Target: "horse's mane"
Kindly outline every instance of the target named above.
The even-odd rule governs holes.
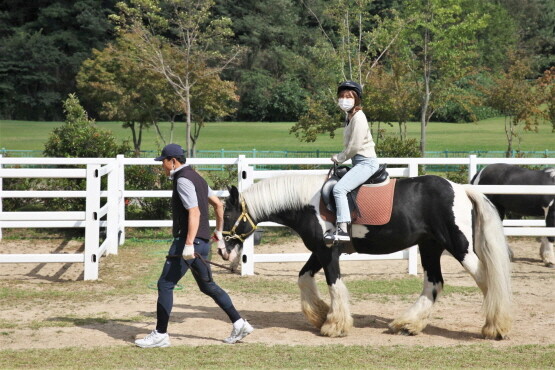
[[[282,211],[299,209],[309,204],[311,200],[323,184],[325,177],[318,175],[287,175],[269,178],[252,185],[246,190],[242,194],[250,214],[256,220],[261,220],[270,215]]]

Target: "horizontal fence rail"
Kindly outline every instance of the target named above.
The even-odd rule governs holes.
[[[131,198],[171,198],[171,190],[125,190],[125,167],[133,165],[160,166],[160,162],[156,162],[151,158],[126,158],[121,155],[116,158],[28,158],[0,157],[0,239],[2,235],[2,228],[26,228],[41,227],[64,228],[78,227],[85,228],[85,253],[72,255],[34,255],[0,254],[0,263],[49,262],[77,262],[85,264],[85,279],[94,279],[98,277],[98,262],[102,254],[117,253],[117,246],[125,242],[125,227],[171,227],[171,220],[125,220],[125,200]],[[331,164],[329,158],[257,158],[240,155],[235,158],[188,158],[187,163],[197,168],[208,166],[231,166],[237,171],[238,187],[241,192],[257,180],[289,173],[326,175],[327,169],[300,169],[296,166],[310,166],[328,168]],[[449,166],[465,166],[468,170],[468,181],[485,165],[501,162],[518,165],[555,166],[555,158],[488,158],[471,155],[465,158],[379,158],[379,163],[388,163],[388,171],[392,177],[415,177],[422,166],[444,165]],[[2,198],[86,198],[86,209],[78,212],[2,212]],[[28,177],[47,178],[84,178],[87,182],[87,191],[21,190],[2,190],[2,178],[24,178]],[[244,243],[242,263],[242,275],[254,274],[254,264],[262,262],[305,262],[308,258],[308,253],[280,254],[255,254],[253,237],[249,237]],[[544,220],[503,220],[505,235],[518,236],[555,236],[555,228],[546,228]],[[495,186],[477,185],[476,189],[488,194],[555,194],[555,186]],[[408,260],[408,273],[416,274],[417,248],[413,247],[390,255],[341,255],[343,261],[358,260],[403,259]],[[58,168],[54,170],[42,168],[25,168],[25,166],[79,166],[85,168]],[[107,189],[101,189],[100,179],[103,175],[108,177]],[[263,221],[261,227],[278,227],[283,225]],[[99,234],[100,227],[105,229],[106,237],[101,245]],[[227,190],[221,190],[216,193],[221,197],[229,196]],[[215,220],[210,220],[211,226],[215,226]],[[282,169],[283,166],[296,169]],[[106,200],[102,206],[100,200]]]
[[[0,263],[84,263],[84,280],[94,280],[98,279],[100,257],[107,254],[117,254],[119,225],[118,204],[122,199],[117,183],[118,179],[119,165],[118,159],[94,158],[81,159],[73,158],[4,158],[0,156],[0,239],[2,235],[2,228],[85,228],[85,247],[83,253],[65,254],[61,253],[53,254],[0,254]],[[3,198],[84,198],[86,205],[84,211],[57,211],[7,212],[3,211],[2,202]],[[86,191],[41,191],[27,190],[9,191],[3,190],[3,178],[71,178],[84,179],[86,183]],[[105,175],[107,179],[107,190],[101,191],[101,179]],[[102,243],[100,243],[100,228],[104,229],[106,235]],[[56,166],[53,168],[25,168],[21,166]],[[86,168],[63,168],[59,166],[83,166]],[[105,203],[101,207],[101,198],[105,199]]]

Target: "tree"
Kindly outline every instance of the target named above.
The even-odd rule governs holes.
[[[509,64],[505,71],[498,75],[492,77],[492,86],[484,91],[487,100],[486,104],[501,112],[505,116],[504,125],[505,133],[508,145],[506,155],[507,157],[511,156],[514,147],[513,143],[515,139],[520,140],[520,134],[521,130],[537,132],[539,123],[543,115],[540,107],[542,95],[541,90],[528,81],[527,77],[531,72],[531,64],[529,60],[512,51],[507,57]]]
[[[214,4],[212,0],[195,2],[191,1],[184,2],[175,0],[160,1],[156,0],[132,0],[129,7],[126,3],[118,3],[120,14],[111,18],[120,23],[120,32],[130,32],[138,35],[140,42],[136,45],[139,51],[138,58],[150,70],[164,76],[179,98],[186,117],[186,147],[188,156],[193,156],[195,137],[198,133],[193,131],[193,120],[202,121],[199,111],[193,111],[193,107],[198,105],[193,102],[195,88],[202,84],[206,88],[221,88],[213,80],[218,80],[222,71],[238,59],[241,53],[241,48],[227,45],[233,34],[231,28],[231,20],[227,18],[213,18],[211,11]],[[238,99],[228,83],[220,92],[227,92],[226,96],[218,95],[222,99],[213,103],[219,105],[219,113],[226,115],[235,110],[230,104]],[[201,123],[196,128],[202,128]]]
[[[516,34],[519,40],[518,48],[526,55],[532,59],[534,65],[533,68],[536,73],[540,74],[546,69],[555,65],[555,3],[551,0],[497,0],[497,2],[505,8],[518,29]]]
[[[418,108],[419,103],[417,85],[415,81],[414,74],[407,61],[400,57],[398,53],[393,52],[388,55],[387,61],[387,65],[381,64],[377,66],[372,74],[371,73],[366,81],[364,97],[364,108],[369,121],[393,122],[397,122],[399,131],[399,139],[402,141],[407,139],[406,124]]]
[[[552,126],[552,131],[555,132],[555,66],[554,66],[544,72],[542,76],[538,80],[538,86],[540,90],[542,97],[542,102],[545,106],[544,116],[546,120],[550,122]]]
[[[321,14],[317,14],[307,0],[302,0],[303,4],[316,20],[322,34],[323,41],[311,48],[310,52],[314,57],[314,66],[320,67],[320,71],[314,73],[313,94],[308,103],[308,110],[290,130],[300,139],[307,141],[314,141],[319,133],[328,133],[333,138],[335,130],[341,125],[341,119],[335,105],[337,84],[343,80],[354,80],[364,86],[374,68],[400,35],[405,26],[405,22],[396,16],[395,11],[387,17],[373,16],[369,13],[371,0],[359,0],[355,1],[337,0],[330,2],[327,8]],[[326,28],[325,24],[332,24],[330,33]],[[309,75],[314,69],[308,71]]]
[[[476,58],[476,33],[486,27],[489,16],[476,12],[471,6],[463,7],[459,0],[417,0],[408,3],[404,11],[407,17],[415,17],[415,21],[407,29],[407,39],[410,45],[416,45],[413,49],[414,57],[419,63],[418,70],[421,76],[420,81],[420,118],[421,130],[420,151],[424,155],[426,144],[426,132],[427,126],[437,109],[457,95],[452,93],[457,89],[457,83],[470,74],[475,72],[472,63]],[[472,4],[472,1],[466,1],[466,5]]]
[[[122,33],[114,42],[110,43],[101,51],[93,50],[93,56],[82,63],[81,69],[77,77],[77,85],[86,97],[97,104],[101,118],[124,121],[123,126],[131,129],[135,155],[139,155],[141,147],[143,129],[155,125],[160,140],[165,144],[173,141],[173,120],[180,107],[178,98],[163,76],[148,69],[137,56],[138,51],[135,46],[138,42],[136,35],[129,33]],[[168,118],[172,123],[172,128],[168,141],[159,129],[158,122],[161,117]]]
[[[241,120],[296,121],[305,110],[304,101],[311,83],[305,72],[310,61],[306,56],[306,48],[312,44],[317,30],[306,26],[306,16],[302,11],[302,4],[296,0],[248,0],[238,1],[216,0],[215,13],[233,19],[234,42],[245,46],[245,55],[234,68],[223,72],[225,78],[235,81],[240,97],[236,118]]]
[[[111,31],[113,27],[107,19],[107,15],[113,12],[115,0],[87,0],[65,1],[39,0],[35,1],[5,0],[0,3],[0,118],[46,120],[63,118],[61,103],[62,99],[75,89],[75,77],[82,61],[89,56],[92,48],[101,48],[113,35]]]

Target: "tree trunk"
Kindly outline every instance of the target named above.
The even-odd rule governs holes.
[[[506,153],[506,158],[510,158],[512,153],[513,147],[514,132],[513,129],[513,120],[508,118],[509,117],[505,117],[505,129],[508,145]]]
[[[430,90],[431,61],[428,54],[429,34],[429,30],[426,28],[424,38],[424,51],[423,70],[424,78],[425,90],[422,103],[421,112],[421,137],[420,146],[421,156],[424,157],[425,155],[426,139],[426,132],[428,120],[428,116],[427,112],[429,107],[431,91]]]
[[[186,79],[185,93],[186,93],[185,97],[186,109],[186,149],[187,157],[191,157],[193,153],[192,153],[191,130],[191,112],[190,91],[190,87],[188,77]]]

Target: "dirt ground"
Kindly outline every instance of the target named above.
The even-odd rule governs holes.
[[[545,268],[538,257],[539,243],[532,239],[515,239],[510,241],[515,255],[512,276],[514,296],[514,327],[508,340],[494,342],[481,339],[480,331],[484,321],[480,309],[482,298],[477,294],[453,294],[440,298],[425,330],[418,336],[392,335],[386,325],[413,303],[419,293],[408,299],[395,297],[369,300],[353,299],[351,309],[354,320],[354,328],[348,336],[340,338],[324,338],[305,319],[300,310],[299,298],[281,297],[256,299],[253,295],[231,294],[235,305],[256,329],[244,343],[304,345],[342,344],[347,345],[396,345],[441,346],[488,343],[498,346],[508,346],[530,344],[555,344],[555,269]],[[149,290],[143,295],[118,298],[110,296],[91,305],[69,301],[63,305],[33,300],[21,307],[12,307],[4,301],[0,313],[0,348],[11,349],[79,347],[87,348],[118,345],[133,345],[134,338],[143,336],[153,329],[155,321],[156,290]],[[224,314],[211,299],[203,295],[196,288],[177,292],[169,329],[172,345],[198,345],[221,344],[221,339],[228,335],[231,327]],[[5,264],[0,266],[0,288],[16,281],[33,289],[38,289],[45,284],[61,284],[66,281],[82,279],[82,264]],[[366,261],[362,262],[342,262],[341,267],[345,281],[366,278],[398,278],[406,275],[408,261]],[[21,241],[0,241],[0,253],[51,253],[55,250],[73,253],[83,245],[79,242],[41,243]],[[266,263],[255,265],[255,273],[287,280],[294,284],[302,263]],[[446,284],[456,286],[475,286],[471,278],[452,257],[443,256],[442,265]],[[268,247],[258,246],[260,253],[307,251],[299,241],[287,245]],[[109,320],[92,320],[84,324],[75,324],[75,317],[98,317],[104,314]],[[74,320],[74,325],[36,325],[41,322],[62,322]],[[215,279],[228,272],[214,267]],[[109,256],[111,263],[117,263],[117,256]],[[325,277],[320,273],[317,278],[321,282]],[[249,284],[249,277],[244,277],[245,284]],[[141,316],[147,319],[132,319]]]

